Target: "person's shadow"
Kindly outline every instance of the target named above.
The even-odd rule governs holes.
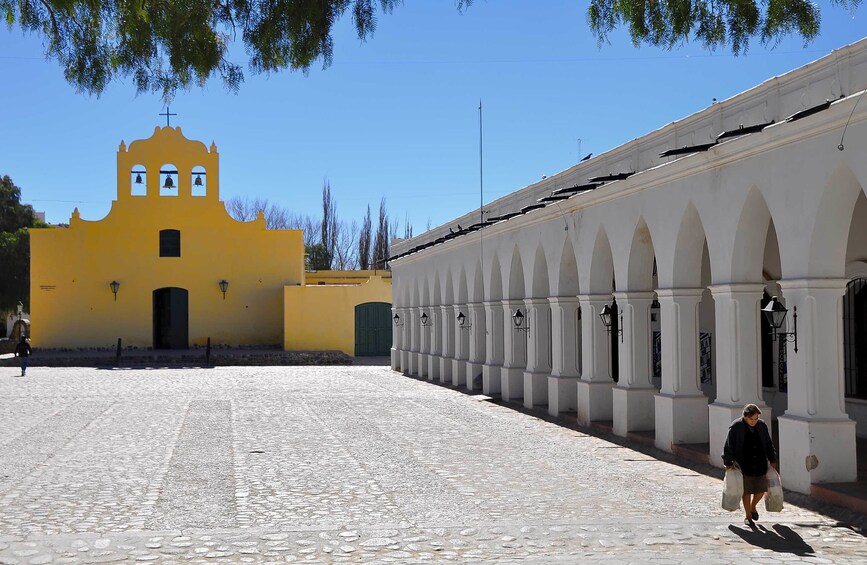
[[[815,553],[814,549],[808,544],[793,530],[787,526],[775,523],[770,530],[760,524],[751,524],[750,526],[738,527],[730,524],[729,529],[748,543],[752,545],[782,553],[790,553],[800,556],[811,555]]]

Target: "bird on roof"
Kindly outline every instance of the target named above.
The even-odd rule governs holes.
[[[589,160],[592,156],[593,155],[592,153],[588,153],[587,155],[580,160],[580,162],[583,162]]]
[[[449,233],[452,234],[454,233],[454,231],[450,226],[449,231]]]
[[[458,225],[457,224],[458,230],[462,230],[463,229],[461,225],[459,224]]]

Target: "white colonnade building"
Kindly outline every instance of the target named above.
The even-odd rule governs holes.
[[[656,447],[673,452],[679,444],[699,444],[718,466],[727,428],[746,403],[755,402],[778,428],[781,469],[786,487],[806,493],[814,483],[856,480],[856,435],[867,436],[867,96],[867,39],[816,61],[486,205],[482,222],[478,209],[412,239],[395,241],[391,260],[395,330],[391,361],[393,370],[482,391],[530,407],[546,407],[551,415],[574,412],[581,423],[609,422],[615,434],[652,433]],[[774,298],[789,312],[777,335],[760,311]]]

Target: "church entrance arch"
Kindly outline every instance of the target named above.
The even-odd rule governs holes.
[[[380,302],[358,304],[355,308],[355,356],[384,356],[389,355],[392,342],[391,304]]]
[[[188,343],[188,290],[181,288],[170,287],[153,290],[153,349],[188,349]]]

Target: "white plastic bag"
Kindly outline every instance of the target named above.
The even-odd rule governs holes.
[[[781,512],[783,508],[783,492],[780,474],[770,465],[766,474],[768,482],[768,490],[765,499],[765,509],[769,512]]]
[[[739,510],[743,494],[743,476],[741,470],[735,467],[732,467],[726,470],[723,482],[722,504],[722,508],[728,511]]]

